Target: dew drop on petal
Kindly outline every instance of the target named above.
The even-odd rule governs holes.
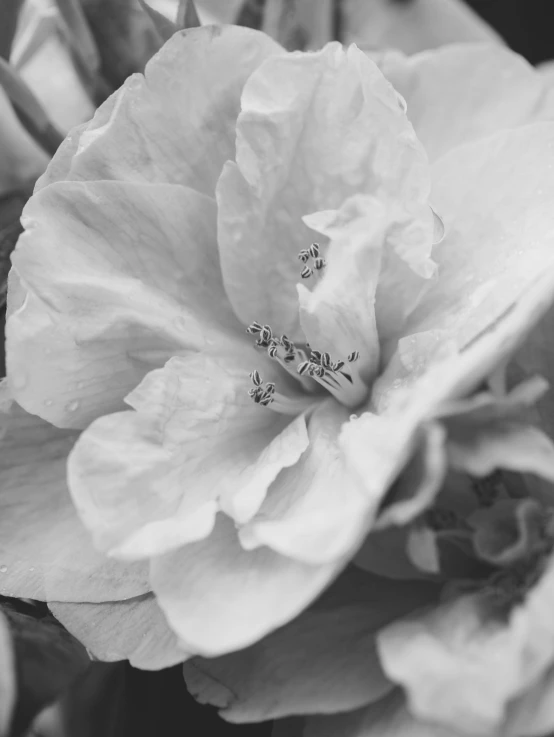
[[[0,568],[0,573],[6,573],[8,569],[6,565],[1,565]]]
[[[185,317],[181,316],[174,319],[174,326],[180,330],[187,330],[188,324],[187,325],[187,320]]]
[[[48,399],[44,401],[45,406],[51,406],[53,404],[53,400],[52,399]]]
[[[65,406],[65,410],[68,412],[74,412],[78,409],[80,404],[78,400],[72,400]]]

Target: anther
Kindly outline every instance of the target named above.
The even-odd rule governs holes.
[[[320,255],[320,247],[318,243],[312,243],[309,249],[308,250],[309,256],[310,256],[315,259],[317,259]]]
[[[304,263],[306,263],[310,257],[310,253],[308,249],[303,249],[299,252],[298,257],[298,259],[302,261]]]
[[[319,257],[315,259],[314,260],[314,269],[316,270],[320,270],[322,269],[326,266],[326,262],[324,258]]]
[[[357,361],[359,358],[359,351],[352,351],[347,357],[348,362],[352,363],[353,362]]]
[[[263,326],[257,322],[255,320],[246,330],[247,333],[252,334],[256,334],[261,332]]]
[[[255,370],[250,373],[250,377],[254,385],[257,387],[261,386],[262,382],[262,379],[260,375],[258,370]]]
[[[306,279],[310,277],[313,273],[312,269],[306,266],[304,266],[304,267],[301,271],[300,275],[302,279]]]

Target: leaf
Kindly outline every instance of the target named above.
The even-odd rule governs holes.
[[[9,626],[7,620],[0,610],[0,737],[7,737],[12,719],[12,714],[15,703],[16,695],[16,687],[13,651]]]
[[[24,205],[28,197],[22,193],[17,192],[0,197],[0,307],[4,305],[6,300],[7,284],[7,276],[11,266],[10,257],[19,236],[22,231],[22,227],[20,223],[20,216]]]
[[[23,0],[2,0],[0,11],[0,57],[9,60],[14,38],[19,14]]]
[[[77,676],[88,668],[90,661],[85,649],[49,614],[43,605],[36,606],[19,600],[1,597],[0,608],[9,626],[14,658],[17,686],[17,697],[11,725],[11,737],[17,737],[24,734],[36,715],[48,704],[56,700]]]
[[[264,20],[265,7],[268,0],[245,0],[242,8],[239,13],[236,21],[236,25],[248,27],[259,30],[262,28]]]
[[[161,13],[153,8],[144,0],[138,0],[141,6],[150,18],[156,30],[165,43],[177,30],[177,26],[168,19]]]
[[[177,30],[164,16],[152,10],[144,1],[128,0],[80,0],[100,56],[100,68],[101,76],[113,90],[119,88],[128,76],[136,72],[143,72],[147,62],[160,48],[166,39]]]
[[[179,2],[176,19],[176,24],[179,29],[184,29],[196,27],[200,27],[201,23],[193,0],[179,0]]]
[[[0,58],[0,84],[4,89],[25,128],[40,146],[48,153],[53,155],[63,140],[63,136],[52,124],[42,106],[34,94],[18,73],[14,70],[10,66],[4,59]]]

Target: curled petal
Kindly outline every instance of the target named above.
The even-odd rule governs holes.
[[[219,514],[212,535],[202,541],[191,543],[171,553],[153,558],[151,562],[151,580],[157,599],[171,626],[181,639],[184,649],[190,652],[212,657],[244,648],[295,617],[313,601],[346,564],[345,560],[317,566],[308,565],[277,554],[265,547],[252,551],[244,551],[240,545],[235,527],[230,519]]]
[[[429,584],[394,582],[348,569],[322,596],[315,604],[291,622],[245,650],[213,659],[195,658],[184,666],[185,679],[190,690],[199,701],[222,707],[221,716],[232,722],[252,722],[298,714],[328,713],[349,710],[378,700],[392,689],[392,685],[383,675],[375,649],[375,632],[385,623],[432,600],[437,588]]]
[[[373,510],[372,500],[366,496],[362,487],[349,473],[344,463],[338,441],[341,426],[348,420],[348,411],[330,400],[313,411],[308,423],[309,445],[296,464],[281,471],[269,489],[267,497],[256,516],[238,532],[243,548],[251,550],[266,545],[276,552],[313,565],[326,563],[342,558],[358,546],[366,528],[366,518]]]
[[[225,354],[215,357],[201,355],[171,359],[164,368],[151,372],[126,400],[136,410],[113,414],[99,419],[83,433],[70,458],[68,472],[70,487],[84,524],[92,530],[96,545],[116,556],[131,559],[158,555],[210,534],[219,505],[240,517],[254,514],[271,482],[283,467],[294,464],[305,448],[308,440],[303,416],[292,421],[254,404],[248,396],[248,368],[257,357],[254,351],[245,350],[244,354]]]
[[[401,107],[396,93],[369,59],[354,46],[345,51],[337,44],[329,44],[319,52],[302,55],[293,54],[268,60],[251,77],[244,88],[241,113],[237,122],[237,161],[225,167],[217,188],[219,211],[218,233],[225,287],[237,315],[245,322],[249,321],[253,310],[260,320],[293,337],[298,335],[296,284],[299,280],[298,253],[313,241],[313,234],[302,221],[303,216],[314,212],[339,208],[345,199],[358,192],[412,207],[425,203],[429,192],[428,170],[425,156]]]
[[[133,597],[149,591],[148,573],[143,565],[118,563],[103,556],[94,549],[74,509],[66,483],[66,459],[78,436],[77,432],[60,430],[25,412],[4,395],[0,412],[0,543],[0,592],[7,596],[46,600],[103,602],[107,599]]]
[[[28,410],[64,427],[83,427],[95,417],[122,408],[123,397],[138,384],[151,367],[149,355],[154,352],[154,364],[162,365],[173,353],[199,350],[212,341],[224,341],[223,331],[241,330],[233,317],[223,290],[216,249],[215,201],[188,188],[172,185],[128,184],[116,182],[62,182],[38,191],[25,208],[23,219],[26,229],[12,257],[19,284],[10,283],[7,341],[8,374],[16,399]]]
[[[540,74],[522,57],[500,44],[472,43],[454,43],[432,50],[425,50],[410,57],[394,52],[385,54],[379,65],[384,74],[406,101],[408,117],[432,162],[455,147],[493,134],[502,129],[515,127],[540,120],[539,106],[546,93],[546,86]]]
[[[242,89],[250,74],[266,59],[272,55],[284,53],[281,47],[263,34],[246,28],[209,26],[176,33],[148,63],[144,76],[136,74],[129,77],[122,88],[102,106],[79,137],[78,145],[64,178],[82,180],[114,180],[184,184],[212,197],[225,160],[234,159],[235,128]]]

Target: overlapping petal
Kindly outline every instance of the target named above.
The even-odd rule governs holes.
[[[113,180],[183,184],[213,197],[215,185],[226,160],[235,158],[235,128],[242,88],[250,75],[267,57],[284,53],[280,46],[263,34],[246,28],[209,26],[176,33],[146,67],[145,75],[132,75],[110,100],[101,107],[87,127],[80,132],[75,153],[68,164],[64,179],[87,180]],[[49,172],[42,184],[52,178]]]
[[[242,97],[242,110],[237,122],[237,161],[225,167],[217,188],[219,241],[224,283],[235,312],[247,324],[253,317],[294,338],[298,333],[298,306],[295,288],[299,278],[297,254],[313,240],[313,235],[301,218],[313,212],[339,208],[345,199],[354,194],[372,195],[414,208],[426,202],[429,186],[426,157],[407,120],[396,93],[371,61],[355,47],[344,50],[337,44],[329,44],[320,52],[303,55],[294,54],[269,59],[247,80]]]
[[[159,604],[165,613],[171,626],[181,639],[184,649],[210,657],[219,655],[246,647],[278,627],[291,620],[313,601],[346,564],[346,559],[316,566],[309,565],[280,555],[265,547],[252,551],[246,551],[240,546],[235,526],[229,518],[219,514],[215,527],[209,538],[183,547],[171,553],[153,558],[151,562],[151,582]]]
[[[309,446],[295,465],[281,471],[269,489],[268,494],[258,513],[238,533],[244,549],[253,549],[267,546],[276,552],[313,565],[339,560],[357,547],[364,536],[368,518],[374,510],[374,500],[366,495],[361,485],[350,474],[344,463],[338,443],[338,438],[342,425],[348,421],[348,410],[329,399],[311,414],[308,425]]]
[[[188,655],[179,644],[176,636],[167,623],[152,593],[119,601],[108,601],[100,603],[67,603],[51,601],[49,607],[58,620],[84,645],[95,658],[104,661],[128,660],[135,667],[147,670],[156,670],[170,667],[187,659]]]
[[[233,353],[197,354],[186,358],[174,357],[161,369],[151,372],[125,400],[136,410],[108,415],[99,419],[81,436],[70,459],[68,472],[71,491],[83,520],[92,532],[97,546],[125,559],[145,558],[170,551],[186,543],[206,537],[213,527],[217,510],[221,507],[239,519],[252,516],[263,500],[267,488],[282,468],[296,463],[308,443],[304,416],[291,420],[255,405],[248,396],[248,371],[259,358],[253,349],[246,348]]]
[[[498,44],[471,43],[452,44],[408,56],[395,52],[385,53],[379,64],[384,74],[406,101],[408,117],[432,162],[457,146],[486,137],[506,128],[513,128],[543,119],[541,108],[547,90],[542,77],[523,57]]]
[[[383,675],[375,649],[375,633],[384,624],[432,600],[437,590],[432,584],[395,583],[348,569],[313,606],[290,623],[245,650],[213,659],[196,658],[185,664],[184,673],[189,690],[200,700],[220,707],[222,717],[233,722],[262,721],[294,714],[330,713],[354,709],[364,704],[377,701],[394,687]]]
[[[408,322],[405,334],[438,329],[451,331],[461,349],[502,316],[525,291],[532,288],[532,283],[554,264],[554,219],[548,204],[554,192],[554,125],[546,122],[497,133],[492,137],[453,150],[434,165],[432,201],[445,222],[446,238],[433,250],[433,258],[438,262],[440,277],[426,294]]]
[[[198,350],[239,330],[223,291],[217,255],[215,225],[215,201],[191,189],[175,185],[157,185],[115,182],[64,182],[47,187],[36,194],[24,210],[25,234],[21,237],[12,260],[20,284],[16,295],[11,291],[7,329],[7,364],[15,397],[27,409],[62,427],[84,427],[93,418],[121,408],[123,397],[135,387],[152,366],[161,366],[173,354]]]
[[[95,550],[72,504],[65,480],[67,456],[77,437],[76,432],[58,430],[36,417],[27,414],[4,395],[1,408],[0,472],[0,590],[3,595],[46,600],[103,602],[110,599],[137,596],[149,591],[148,572],[143,564],[125,565],[106,558]]]
[[[551,560],[540,581],[528,594],[524,602],[514,607],[504,619],[495,617],[494,600],[487,600],[488,593],[467,595],[443,604],[424,615],[393,624],[383,630],[378,637],[379,650],[383,666],[389,677],[407,688],[411,710],[420,718],[439,722],[452,729],[461,723],[470,734],[493,733],[502,726],[509,702],[532,686],[547,671],[554,656],[554,631],[550,614],[554,592],[554,578]]]

